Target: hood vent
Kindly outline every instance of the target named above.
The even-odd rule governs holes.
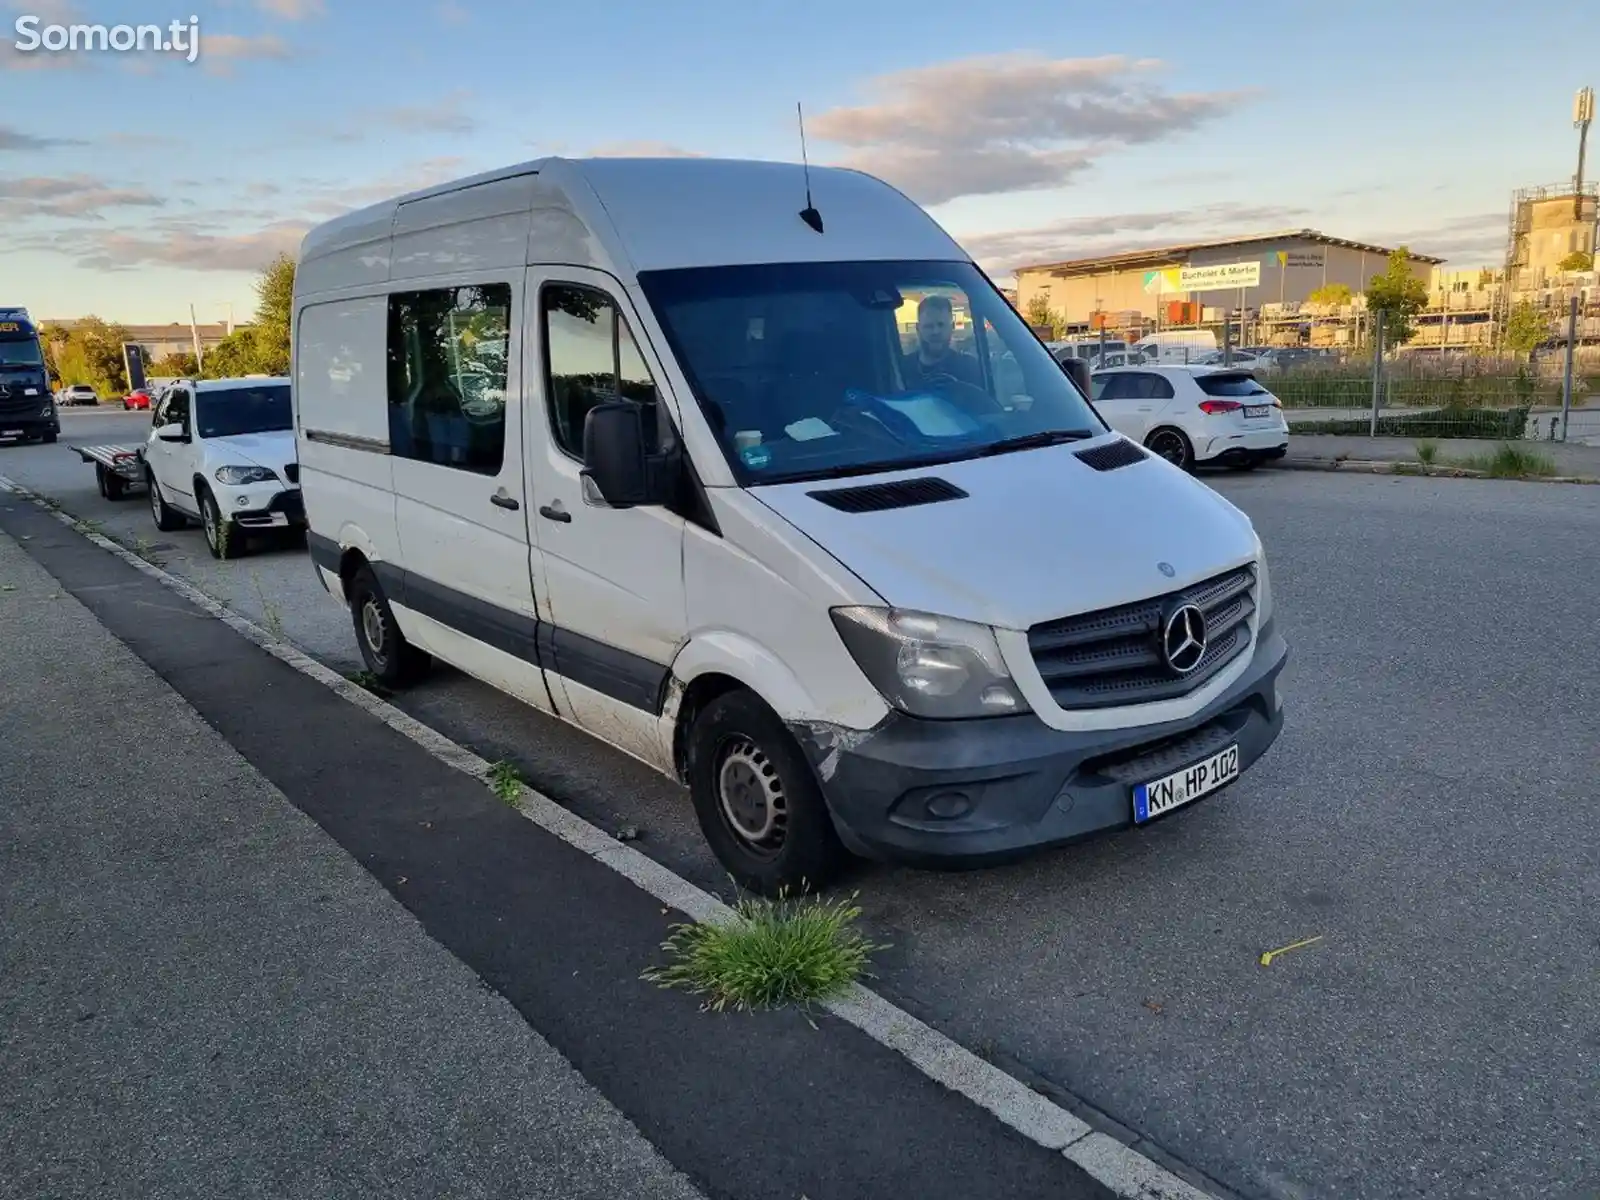
[[[1103,472],[1138,463],[1149,456],[1146,452],[1129,440],[1120,437],[1117,441],[1075,452],[1077,458],[1091,468]]]
[[[910,507],[967,497],[968,493],[943,479],[934,476],[916,479],[856,487],[819,490],[807,493],[813,498],[840,511],[861,513]]]

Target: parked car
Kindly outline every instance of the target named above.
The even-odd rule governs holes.
[[[1235,368],[1252,370],[1259,369],[1271,369],[1264,365],[1262,357],[1252,351],[1237,348],[1232,351],[1230,364],[1228,360],[1228,352],[1224,350],[1215,350],[1197,356],[1187,365],[1195,367],[1213,367],[1230,365]]]
[[[74,384],[66,387],[61,390],[58,403],[62,406],[98,405],[98,397],[92,385],[84,384]]]
[[[279,531],[303,534],[306,526],[297,468],[290,384],[286,378],[183,381],[168,388],[156,410],[143,454],[152,513],[158,531],[172,531],[195,519],[202,525],[210,552],[218,559],[233,559],[244,550],[247,535]]]
[[[1091,396],[1095,409],[1111,426],[1183,469],[1213,465],[1247,469],[1287,454],[1288,428],[1280,401],[1247,369],[1147,365],[1096,372],[1093,376]]]
[[[1276,682],[1285,658],[1262,544],[1244,513],[1110,430],[980,268],[903,193],[859,171],[810,169],[818,213],[796,214],[803,168],[764,161],[548,159],[375,204],[312,229],[302,242],[294,285],[294,403],[312,559],[329,594],[347,610],[366,669],[391,688],[416,680],[434,656],[591,733],[686,785],[707,843],[742,888],[822,887],[850,852],[966,866],[1149,821],[1229,784],[1276,739],[1284,717]],[[895,318],[913,298],[955,293],[994,372],[949,353],[950,328],[936,307],[907,354]],[[467,408],[466,374],[497,400]],[[448,258],[449,281],[424,276]]]
[[[149,391],[143,387],[129,392],[123,397],[122,403],[124,410],[150,410],[152,401]]]

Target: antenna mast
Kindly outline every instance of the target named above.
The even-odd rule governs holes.
[[[805,182],[806,206],[799,214],[802,220],[819,234],[823,232],[823,223],[821,215],[814,206],[812,198],[809,174],[809,165],[804,126],[802,105],[797,101],[797,117],[799,128]]]
[[[1576,95],[1574,105],[1574,125],[1579,131],[1579,143],[1577,171],[1574,181],[1575,216],[1581,220],[1584,206],[1584,172],[1588,131],[1595,114],[1595,93],[1593,87],[1583,87]]]

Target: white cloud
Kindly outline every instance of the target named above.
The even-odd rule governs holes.
[[[336,140],[359,141],[374,128],[403,132],[468,134],[478,129],[478,121],[464,108],[473,96],[469,91],[456,90],[436,101],[418,104],[408,104],[368,110],[357,114],[348,125],[334,132]]]
[[[875,102],[830,110],[808,120],[808,136],[848,148],[843,163],[885,177],[921,203],[934,205],[960,197],[1059,187],[1118,147],[1156,141],[1192,130],[1245,104],[1250,94],[1243,91],[1176,93],[1164,90],[1152,78],[1162,65],[1154,60],[1114,56],[1053,60],[1031,52],[965,59],[886,75],[868,84]]]
[[[1442,218],[1429,223],[1406,226],[1357,225],[1359,231],[1349,236],[1392,247],[1406,246],[1414,252],[1442,258],[1459,265],[1502,265],[1507,247],[1507,213],[1499,211]]]
[[[240,234],[209,233],[199,226],[133,232],[94,231],[34,240],[30,248],[51,249],[74,258],[79,266],[90,270],[113,271],[149,266],[162,266],[201,271],[246,271],[259,269],[279,253],[297,254],[307,224],[284,221],[255,232]]]
[[[256,7],[266,13],[285,20],[296,21],[325,15],[326,9],[323,0],[256,0]]]
[[[29,134],[10,126],[0,124],[0,152],[40,150],[60,146],[81,145],[85,144],[81,139],[59,138]]]
[[[1038,227],[975,235],[959,239],[970,254],[994,274],[1006,274],[1023,265],[1071,259],[1272,230],[1298,223],[1308,216],[1307,210],[1288,206],[1217,203],[1188,209],[1067,218]]]
[[[45,217],[102,220],[106,209],[133,207],[160,207],[165,201],[145,189],[114,186],[106,181],[83,175],[55,177],[0,178],[0,212],[8,222],[16,222],[29,217]]]

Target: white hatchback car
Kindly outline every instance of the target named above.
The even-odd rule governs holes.
[[[1092,403],[1105,421],[1118,431],[1183,469],[1209,465],[1247,469],[1287,454],[1288,428],[1279,400],[1247,369],[1151,365],[1100,370],[1092,374]]]
[[[142,451],[153,519],[162,532],[178,529],[191,519],[200,521],[213,557],[234,558],[243,549],[246,534],[279,530],[304,535],[306,521],[299,481],[290,384],[287,378],[252,378],[177,382],[169,387],[156,405],[150,434]]]

